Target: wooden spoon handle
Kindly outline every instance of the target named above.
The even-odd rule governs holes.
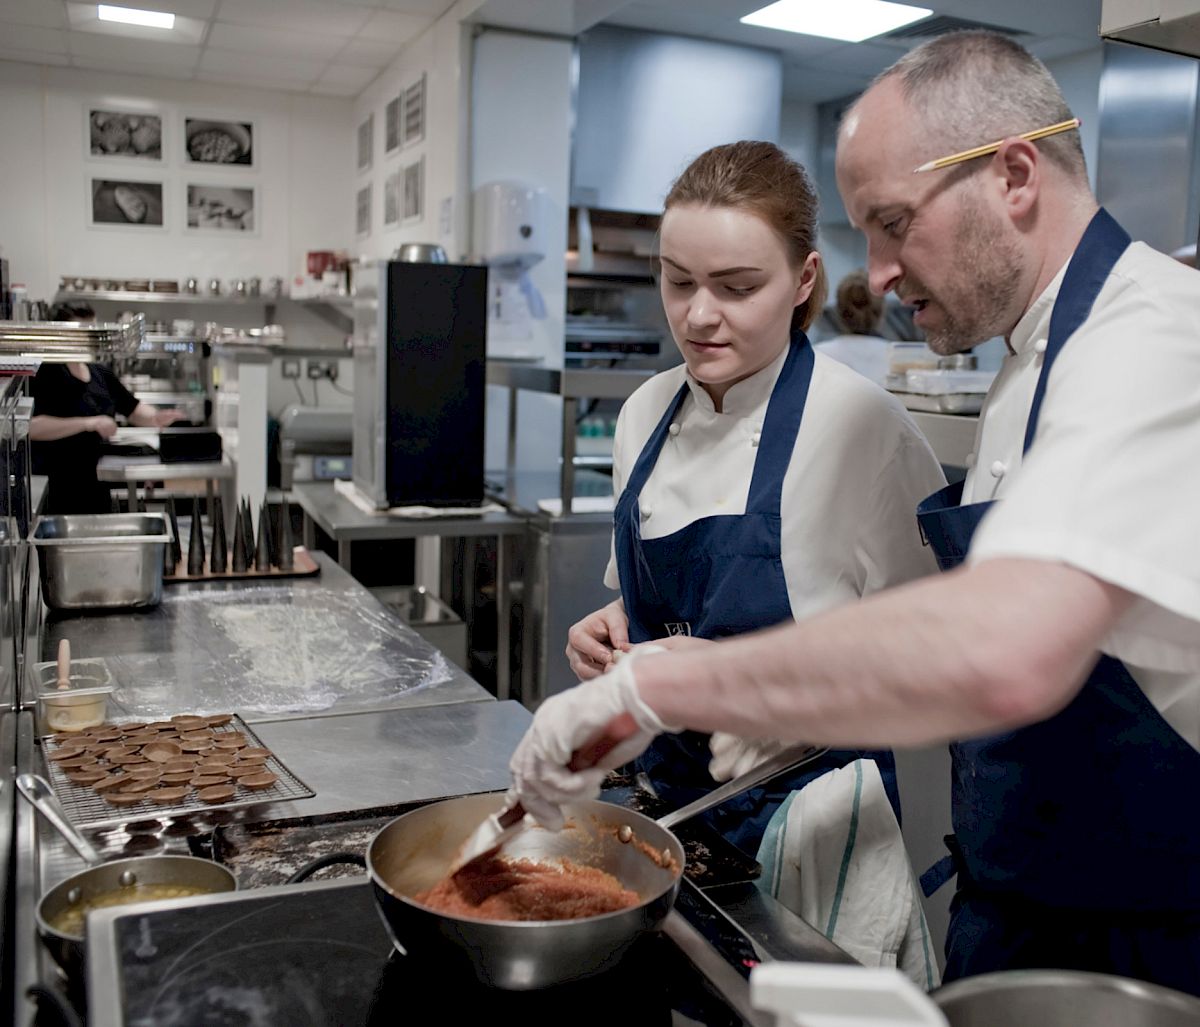
[[[59,644],[57,658],[57,689],[69,689],[70,681],[70,645],[68,639],[62,638]]]

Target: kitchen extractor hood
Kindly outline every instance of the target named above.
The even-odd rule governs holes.
[[[1169,52],[1195,57],[1200,55],[1200,0],[1102,0],[1100,33],[1103,38],[1140,45]]]

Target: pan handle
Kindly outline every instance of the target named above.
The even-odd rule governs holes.
[[[21,794],[40,812],[87,863],[93,866],[103,861],[100,854],[67,819],[66,814],[47,781],[38,775],[24,773],[17,776],[16,785]]]
[[[759,785],[768,780],[816,759],[827,752],[827,747],[801,745],[788,748],[760,764],[748,772],[720,786],[691,803],[658,819],[656,823],[667,830],[680,823],[717,806],[731,798]]]
[[[366,865],[365,859],[361,854],[350,852],[334,852],[314,860],[302,867],[287,879],[287,884],[294,884],[303,882],[318,871],[332,865],[349,864],[365,869]]]

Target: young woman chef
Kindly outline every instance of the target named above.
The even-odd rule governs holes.
[[[668,194],[661,226],[661,294],[672,334],[685,363],[654,377],[629,398],[620,413],[614,444],[614,553],[604,579],[621,597],[571,627],[566,654],[580,679],[598,676],[630,645],[664,639],[667,646],[698,643],[808,616],[936,570],[936,563],[921,539],[913,514],[916,504],[945,481],[932,451],[901,405],[888,393],[842,364],[814,352],[804,333],[821,308],[827,285],[816,243],[818,200],[803,168],[770,142],[737,142],[702,153],[680,176]],[[772,751],[750,739],[689,733],[662,735],[638,761],[660,795],[678,806],[716,785],[710,770],[722,779],[744,771]],[[898,817],[899,809],[892,754],[838,751],[715,811],[710,819],[729,839],[754,854],[770,816],[790,791],[865,754],[874,757]]]

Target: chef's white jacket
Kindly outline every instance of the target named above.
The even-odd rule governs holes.
[[[899,401],[846,366],[818,353],[801,424],[784,479],[781,500],[781,557],[792,613],[800,620],[856,598],[936,571],[932,550],[922,544],[914,513],[919,501],[945,484],[933,451]],[[642,538],[661,538],[707,516],[744,514],[767,404],[786,357],[786,349],[770,365],[727,390],[721,414],[683,364],[653,377],[626,401],[618,418],[613,451],[614,494],[620,495],[646,442],[685,380],[690,389],[639,499]],[[615,556],[609,562],[604,581],[611,588],[620,588]]]
[[[1069,340],[1051,369],[1033,447],[1022,459],[1023,438],[1064,267],[1012,331],[1009,354],[994,383],[982,414],[963,502],[1000,499],[975,534],[968,558],[972,563],[999,557],[1045,559],[1074,566],[1140,597],[1101,646],[1104,652],[1122,660],[1156,708],[1189,743],[1200,749],[1200,274],[1142,244],[1133,242],[1110,273],[1085,324]]]

